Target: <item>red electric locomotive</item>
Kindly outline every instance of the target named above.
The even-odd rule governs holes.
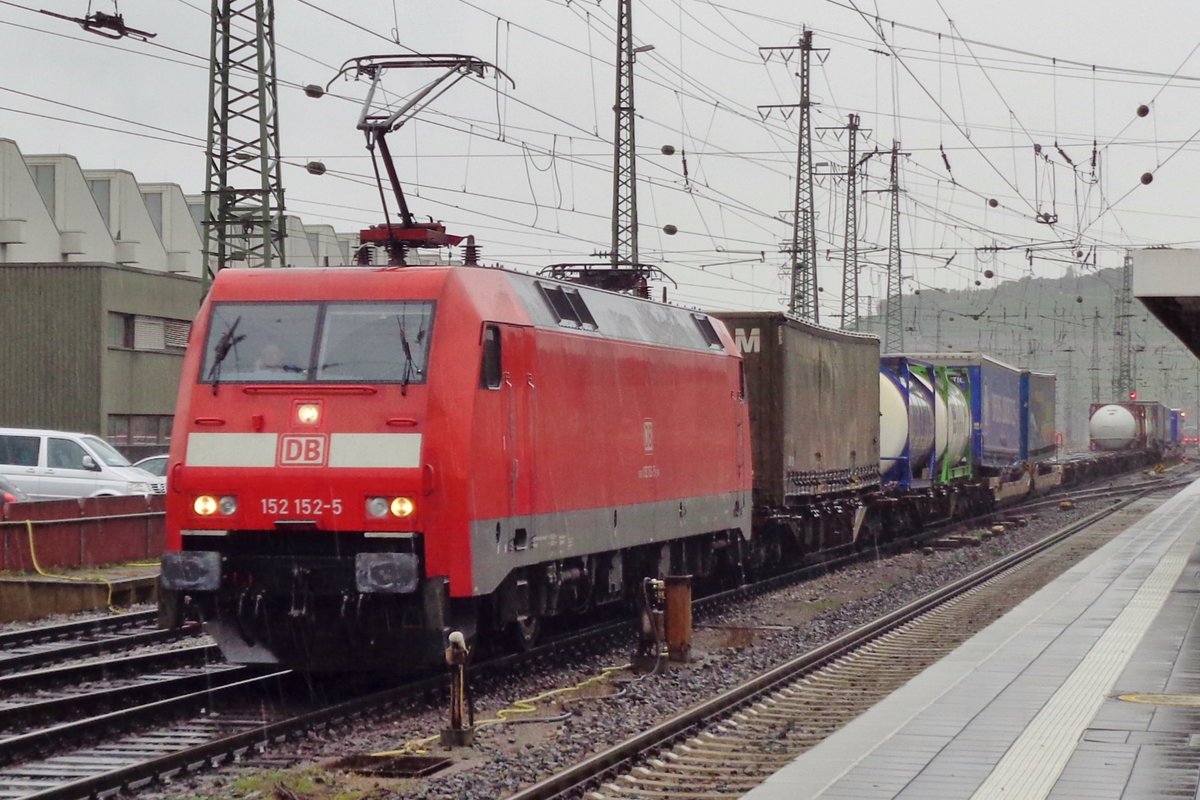
[[[218,275],[197,319],[184,364],[169,465],[168,550],[162,561],[162,611],[168,622],[196,610],[232,662],[281,662],[311,669],[404,668],[439,663],[449,631],[503,630],[528,643],[541,620],[630,598],[645,575],[712,573],[723,561],[737,560],[750,532],[750,436],[741,357],[722,324],[703,314],[625,295],[492,268],[440,267],[226,270]]]

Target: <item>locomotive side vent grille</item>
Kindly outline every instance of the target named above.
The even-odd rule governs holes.
[[[537,287],[554,315],[558,324],[570,326],[588,330],[598,330],[598,325],[578,289],[568,289],[564,287],[538,283]]]
[[[700,314],[692,314],[693,318],[708,347],[714,349],[724,349],[721,341],[711,321],[706,315]]]

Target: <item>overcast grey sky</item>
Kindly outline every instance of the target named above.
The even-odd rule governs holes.
[[[661,264],[679,284],[676,299],[708,307],[778,309],[795,169],[795,118],[760,117],[756,105],[796,101],[795,62],[763,62],[758,47],[793,44],[804,25],[829,55],[814,71],[815,125],[841,126],[851,112],[862,116],[861,154],[902,141],[904,275],[907,292],[918,287],[974,288],[1029,275],[1057,277],[1095,252],[1100,267],[1118,265],[1125,247],[1198,243],[1194,187],[1200,184],[1197,154],[1200,5],[1183,2],[895,0],[891,1],[641,0],[634,7],[635,37],[656,49],[637,57],[637,94],[642,260]],[[369,53],[458,51],[498,63],[517,83],[499,94],[493,81],[464,81],[392,139],[414,212],[444,220],[454,232],[476,234],[488,259],[526,270],[609,248],[615,0],[359,0],[276,0],[282,146],[287,208],[305,220],[351,230],[382,221],[361,135],[353,129],[366,85],[340,81],[323,100],[307,99],[298,86],[327,82],[345,59]],[[143,181],[174,181],[191,193],[202,190],[209,24],[207,0],[119,0],[127,24],[158,33],[151,43],[105,40],[35,11],[86,14],[88,0],[41,0],[32,4],[1,1],[3,90],[0,135],[14,139],[25,153],[66,152],[87,168],[127,168]],[[825,178],[816,187],[822,314],[837,314],[845,199],[840,181]],[[861,293],[879,299],[886,240],[888,195],[867,193],[859,205],[859,233],[866,260]],[[816,160],[844,170],[845,137],[828,131],[815,142]],[[872,157],[863,188],[880,189],[887,180],[887,160]],[[414,88],[414,74],[393,73],[385,84],[394,100]],[[301,166],[312,158],[326,162],[329,174],[310,177]],[[91,10],[113,11],[113,0],[92,0]],[[1057,216],[1054,226],[1035,221],[1038,214]]]

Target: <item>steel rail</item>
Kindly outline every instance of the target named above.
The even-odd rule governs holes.
[[[12,705],[0,705],[0,728],[15,729],[34,721],[43,724],[51,720],[66,719],[77,713],[94,714],[96,708],[118,708],[128,705],[136,708],[155,699],[171,699],[171,696],[208,689],[227,681],[231,673],[244,674],[250,670],[241,666],[222,663],[210,667],[192,666],[178,674],[153,678],[118,686],[110,686],[77,694],[64,694],[54,697],[43,697]],[[0,739],[0,762],[5,758],[5,742]]]
[[[337,725],[362,715],[378,716],[380,712],[416,698],[445,691],[448,681],[445,676],[435,676],[257,727],[170,754],[55,786],[26,796],[30,800],[66,800],[137,787],[161,777],[203,765],[212,765],[298,733]],[[568,648],[594,649],[600,646],[596,639],[628,635],[633,625],[627,620],[595,626],[522,653],[507,655],[470,666],[472,676],[494,679],[508,670],[524,667],[537,660],[555,657]],[[696,599],[696,611],[703,611],[784,585],[792,584],[841,565],[868,558],[889,549],[882,546],[773,577],[759,583]],[[1016,563],[1023,553],[1028,557],[1123,507],[1137,498],[1169,487],[1156,484],[1154,488],[1093,514],[1056,534],[1058,540],[1045,539],[996,563],[991,570],[997,573]],[[857,646],[849,633],[789,664],[805,661],[810,669],[835,658],[840,653]],[[913,603],[868,626],[878,632],[898,625],[919,614]],[[215,690],[196,693],[190,697],[211,699],[221,692],[258,681],[290,675],[287,670]],[[787,679],[780,667],[753,682],[762,692]],[[702,720],[721,713],[713,706],[714,700],[689,713]],[[946,600],[968,577],[930,594]],[[625,760],[649,747],[648,732],[631,741],[636,752]],[[123,711],[97,718],[108,730]],[[696,723],[684,723],[673,717],[681,733]],[[1002,510],[996,514],[1019,513],[1016,507]],[[513,798],[523,798],[537,787],[531,787]],[[165,707],[172,700],[147,705]],[[51,731],[34,734],[53,738]],[[912,547],[911,538],[904,546]]]
[[[711,699],[697,705],[583,761],[510,796],[507,800],[546,800],[563,797],[595,783],[619,769],[626,768],[650,752],[659,750],[754,699],[834,660],[941,605],[948,600],[992,579],[1156,490],[1146,490],[1088,516],[979,570],[942,587],[873,621],[852,630]]]
[[[293,674],[291,670],[282,670],[247,678],[238,678],[237,673],[253,671],[245,667],[236,667],[219,677],[225,678],[219,685],[177,696],[89,717],[85,719],[62,723],[27,733],[0,739],[0,763],[10,764],[17,754],[40,748],[50,749],[61,744],[64,739],[71,739],[100,732],[108,732],[118,727],[127,726],[132,722],[176,713],[183,708],[196,705],[207,707],[217,698]]]
[[[214,644],[199,644],[175,649],[88,662],[50,667],[0,676],[0,693],[12,693],[55,683],[80,682],[110,678],[115,674],[133,671],[148,671],[185,661],[205,663],[222,663],[218,647]]]
[[[24,653],[9,655],[0,654],[0,673],[7,673],[74,658],[100,655],[122,649],[164,643],[191,636],[198,636],[201,632],[199,625],[192,624],[179,629],[156,629],[109,638],[73,643]]]
[[[77,638],[82,635],[104,633],[132,626],[156,622],[157,612],[152,610],[141,612],[133,612],[122,614],[113,614],[86,620],[16,630],[0,633],[0,650],[19,647],[67,638]]]

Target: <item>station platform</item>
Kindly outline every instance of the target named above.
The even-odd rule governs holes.
[[[746,795],[749,800],[870,799],[1122,800],[1200,797],[1200,546],[1200,482],[1196,482],[1133,525],[947,656]]]
[[[158,562],[140,562],[70,570],[57,570],[45,573],[0,573],[0,623],[34,621],[48,616],[157,602]]]

